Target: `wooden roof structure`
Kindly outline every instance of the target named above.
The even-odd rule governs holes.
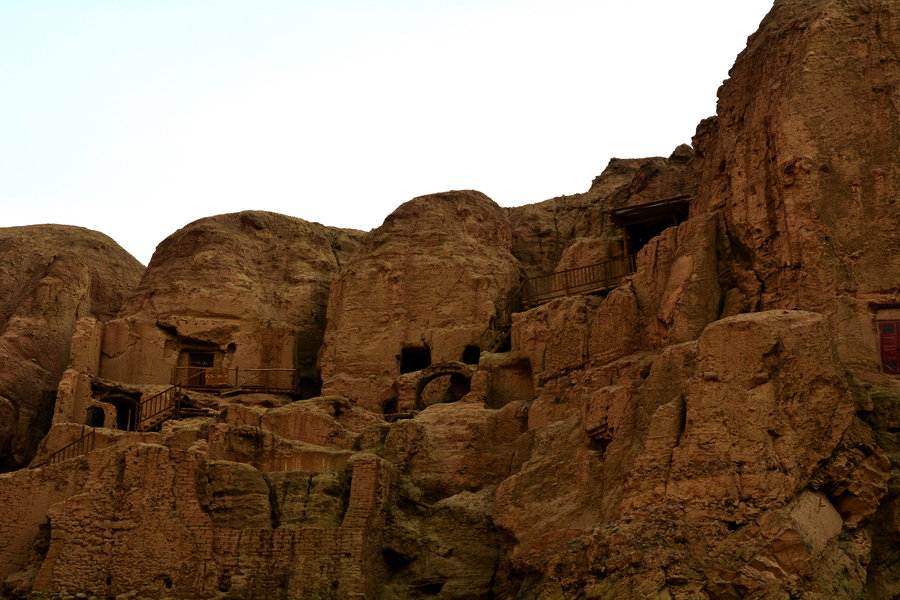
[[[634,205],[627,206],[609,211],[614,224],[621,227],[672,220],[679,222],[687,219],[691,197],[688,193],[672,197]]]

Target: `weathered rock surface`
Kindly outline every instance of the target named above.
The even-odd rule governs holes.
[[[39,594],[194,598],[454,598],[720,600],[893,598],[900,594],[900,380],[880,368],[876,321],[900,320],[897,183],[900,4],[886,0],[778,0],[721,88],[717,116],[700,124],[692,148],[680,147],[667,159],[613,160],[587,193],[504,211],[479,192],[451,192],[413,199],[364,237],[264,212],[223,215],[194,223],[165,241],[119,320],[104,326],[102,315],[74,321],[69,367],[59,384],[60,407],[37,460],[78,435],[98,405],[114,405],[76,459],[0,475],[0,596]],[[188,413],[127,432],[128,404],[165,389],[185,353],[243,369],[290,366],[313,378],[318,355],[325,397],[209,386],[177,396]],[[543,275],[617,257],[628,239],[637,270],[600,294],[561,297],[513,315],[509,347],[484,348],[482,334],[516,296],[522,274]],[[690,214],[634,223],[647,228],[629,233],[614,222],[610,211],[690,194]]]
[[[0,228],[0,472],[20,467],[31,461],[38,443],[49,427],[57,385],[69,359],[71,340],[79,318],[88,316],[105,322],[116,315],[124,299],[136,286],[143,270],[142,265],[111,239],[100,233],[77,227],[53,225],[38,225],[25,227]]]
[[[722,245],[735,257],[720,264],[720,288],[741,311],[796,307],[826,314],[834,325],[840,354],[848,364],[874,370],[877,359],[871,340],[871,304],[897,304],[900,256],[892,250],[900,245],[897,210],[899,144],[900,66],[897,47],[900,31],[895,2],[854,3],[841,0],[816,1],[778,2],[737,60],[719,94],[717,117],[701,122],[694,140],[697,190],[692,214],[723,213]]]
[[[433,362],[460,361],[467,346],[479,346],[481,336],[520,282],[520,266],[510,252],[511,236],[508,217],[503,210],[480,192],[456,191],[413,199],[396,209],[381,226],[368,234],[358,254],[335,281],[328,305],[327,325],[321,363],[324,393],[342,395],[371,410],[381,412],[391,399],[391,384],[402,372],[421,369]]]
[[[686,193],[692,184],[685,178],[688,162],[694,151],[688,146],[682,145],[667,159],[659,157],[643,159],[611,159],[603,173],[595,178],[589,190],[585,193],[555,198],[539,203],[507,209],[512,229],[512,252],[522,263],[530,277],[548,274],[557,271],[599,262],[623,254],[622,232],[612,224],[607,211],[612,208],[667,198]]]
[[[325,309],[331,282],[356,249],[361,232],[332,228],[275,213],[248,211],[201,219],[182,228],[159,245],[135,294],[128,300],[120,318],[106,325],[100,374],[107,379],[135,383],[171,383],[191,376],[179,354],[192,350],[214,352],[217,367],[257,369],[296,368],[311,396],[318,391],[316,359],[324,332]],[[180,369],[173,377],[172,367],[177,364]]]
[[[669,347],[640,370],[617,364],[614,386],[605,385],[610,375],[603,367],[571,371],[561,377],[569,386],[551,386],[553,400],[539,395],[532,406],[545,416],[534,420],[533,443],[521,469],[501,483],[495,499],[494,521],[516,541],[511,553],[512,565],[525,572],[544,572],[546,592],[609,586],[609,593],[656,582],[646,593],[690,594],[721,578],[738,598],[801,586],[797,579],[825,572],[832,561],[849,565],[871,550],[868,535],[857,531],[856,524],[872,516],[873,504],[864,499],[884,495],[891,464],[871,440],[844,441],[854,437],[855,399],[822,315],[798,311],[776,311],[741,315],[710,324],[697,341]],[[827,544],[844,528],[856,538],[852,553]],[[857,571],[846,583],[855,595],[864,589],[865,573]],[[819,584],[832,593],[838,581],[821,576]],[[554,413],[540,407],[545,401],[565,405]],[[784,555],[783,540],[791,539],[791,556]],[[640,563],[628,563],[638,552],[646,555]],[[654,573],[678,572],[678,577],[657,577]],[[571,482],[575,485],[548,485],[548,481]],[[840,469],[831,467],[826,459],[845,465]]]

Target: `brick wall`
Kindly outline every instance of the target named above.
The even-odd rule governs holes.
[[[228,529],[215,527],[201,503],[198,485],[204,485],[208,473],[205,454],[150,444],[133,444],[123,449],[111,447],[57,465],[0,476],[0,503],[9,508],[0,514],[0,538],[9,541],[0,547],[0,579],[30,566],[38,567],[33,590],[50,593],[87,591],[103,597],[133,590],[155,590],[164,595],[185,598],[210,598],[223,591],[242,598],[363,598],[371,595],[382,574],[381,537],[390,476],[383,462],[376,457],[359,458],[352,463],[348,504],[340,528],[298,527]],[[40,525],[50,518],[50,546],[44,559],[29,554]]]

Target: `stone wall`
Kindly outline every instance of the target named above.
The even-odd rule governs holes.
[[[0,557],[0,575],[37,592],[60,593],[77,590],[108,596],[134,591],[149,595],[158,590],[173,598],[209,597],[223,591],[234,597],[269,598],[273,593],[285,598],[363,598],[369,596],[381,578],[380,538],[391,475],[382,460],[370,455],[356,458],[349,469],[350,487],[342,520],[333,527],[291,526],[244,527],[217,527],[201,486],[206,486],[210,472],[205,457],[195,451],[140,444],[121,450],[105,449],[66,463],[2,476],[10,481],[0,484],[0,498],[13,508],[4,512],[0,525],[6,543]],[[230,490],[234,502],[245,492]]]

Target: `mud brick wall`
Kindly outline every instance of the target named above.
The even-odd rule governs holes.
[[[216,527],[199,500],[198,485],[204,485],[208,472],[204,454],[152,444],[138,444],[122,449],[110,447],[55,465],[0,476],[0,501],[6,509],[0,513],[0,574],[3,578],[28,568],[37,568],[32,590],[45,593],[86,592],[110,597],[133,590],[164,590],[169,597],[203,598],[226,592],[248,599],[279,597],[363,598],[371,594],[382,576],[380,545],[390,475],[382,459],[367,456],[353,461],[348,502],[340,528],[298,527],[229,529]]]
[[[64,465],[56,465],[36,471],[26,469],[0,475],[0,581],[24,568],[29,559],[39,535],[41,525],[47,523],[47,507],[78,492],[83,485],[88,473],[86,460],[82,458],[79,462],[72,461]]]
[[[190,454],[153,444],[139,444],[121,451],[111,448],[106,451],[90,453],[85,460],[91,461],[90,477],[81,491],[49,507],[47,514],[50,520],[50,547],[34,581],[34,590],[44,592],[89,592],[97,595],[112,596],[132,590],[163,589],[175,595],[182,591],[202,589],[205,557],[211,554],[211,544],[207,538],[207,549],[202,547],[203,536],[189,527],[189,517],[196,517],[196,513],[181,514],[178,496],[196,496],[194,479],[195,460]],[[184,473],[190,473],[189,483]]]
[[[253,600],[265,600],[272,597],[273,590],[290,598],[364,598],[371,594],[381,575],[381,531],[384,521],[384,509],[389,490],[389,473],[381,459],[372,457],[356,460],[352,467],[350,498],[341,527],[332,529],[307,527],[270,529],[216,529],[213,533],[213,553],[220,569],[218,590],[232,592]]]

